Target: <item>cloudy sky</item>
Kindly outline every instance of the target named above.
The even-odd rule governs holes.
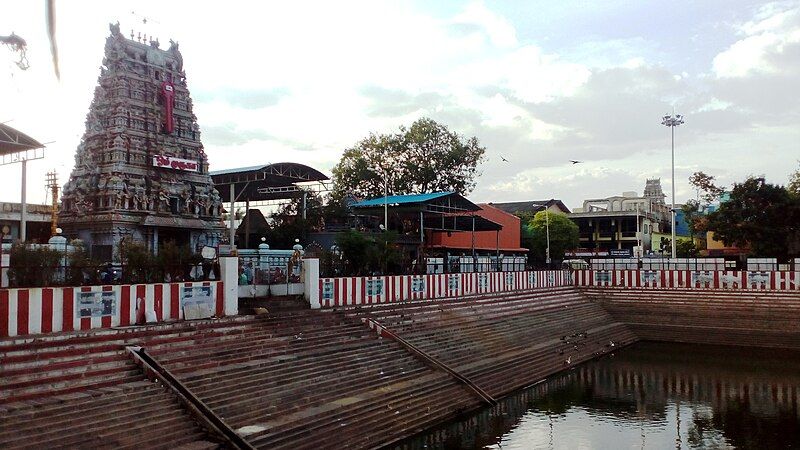
[[[44,1],[16,2],[0,16],[0,35],[13,31],[27,40],[30,70],[20,71],[14,63],[16,55],[0,45],[0,119],[49,144],[47,160],[30,163],[29,200],[45,201],[44,172],[56,168],[63,183],[70,172],[101,63],[109,22],[120,22],[124,35],[132,28],[160,38],[163,48],[170,38],[180,42],[192,96],[212,170],[285,161],[302,162],[329,173],[344,149],[372,131],[386,133],[426,115],[462,134],[478,137],[488,150],[473,201],[507,201],[560,198],[573,208],[583,200],[643,189],[646,177],[661,177],[666,193],[670,186],[670,136],[659,117],[673,110],[686,116],[686,124],[676,130],[676,185],[678,202],[695,196],[686,180],[693,171],[704,170],[728,185],[749,175],[764,175],[772,182],[784,184],[800,160],[800,1],[713,0],[678,2],[611,0],[598,1],[356,2],[157,2],[138,0],[134,2],[57,2],[57,36],[61,62],[61,81],[53,75],[45,26]],[[19,168],[0,167],[0,200],[19,201]],[[569,159],[583,160],[573,167]]]

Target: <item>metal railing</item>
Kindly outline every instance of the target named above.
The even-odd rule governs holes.
[[[0,267],[0,272],[9,285],[1,287],[25,287],[91,286],[96,285],[164,283],[216,280],[220,279],[220,269],[216,261],[145,265],[134,265],[118,263],[101,263],[91,262],[83,264],[61,263],[63,264],[30,266],[14,264],[12,260],[8,267]]]
[[[303,261],[289,256],[284,257],[270,257],[270,260],[254,261],[242,260],[240,265],[238,285],[270,285],[292,283],[301,283],[302,279]]]

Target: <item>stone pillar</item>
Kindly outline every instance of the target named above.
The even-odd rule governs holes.
[[[307,258],[303,260],[303,269],[304,297],[306,301],[308,301],[312,309],[317,309],[321,308],[319,287],[319,282],[320,278],[319,273],[319,259],[315,258]]]
[[[223,288],[224,314],[227,316],[233,316],[238,314],[238,257],[219,257],[218,259],[221,273],[220,278],[223,282]]]

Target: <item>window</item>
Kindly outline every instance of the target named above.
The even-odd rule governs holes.
[[[170,209],[173,214],[179,214],[180,200],[178,197],[170,197],[169,204],[170,202]]]

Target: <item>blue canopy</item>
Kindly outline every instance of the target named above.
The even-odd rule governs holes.
[[[422,203],[435,199],[455,194],[454,192],[434,192],[436,193],[415,194],[395,195],[360,201],[353,204],[351,206],[356,208],[360,208],[382,206],[386,203],[394,205],[398,205]]]

